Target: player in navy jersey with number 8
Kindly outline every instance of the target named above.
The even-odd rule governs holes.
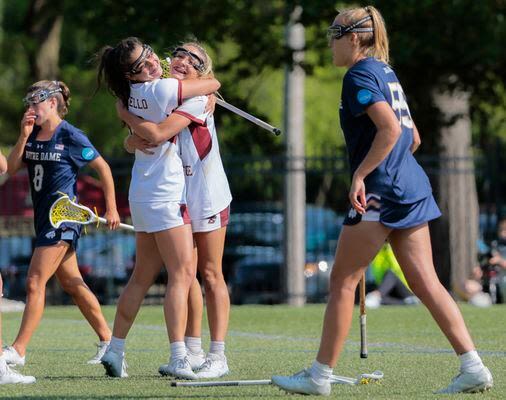
[[[24,101],[27,108],[21,123],[21,134],[8,159],[8,172],[12,177],[25,163],[28,169],[31,193],[34,210],[35,240],[35,249],[31,260],[26,282],[27,294],[26,304],[19,332],[12,346],[7,347],[4,352],[7,363],[15,365],[24,365],[26,348],[42,317],[45,299],[45,289],[47,281],[55,274],[62,287],[73,299],[100,339],[99,350],[96,356],[88,362],[97,365],[111,337],[111,332],[102,313],[98,300],[85,283],[79,271],[75,251],[82,226],[67,222],[55,230],[49,222],[49,210],[54,201],[64,193],[72,199],[77,195],[77,178],[78,170],[87,164],[97,172],[103,185],[106,204],[106,217],[110,229],[117,229],[119,222],[119,216],[116,209],[115,192],[111,171],[106,161],[102,158],[84,133],[63,119],[67,112],[70,99],[70,91],[62,81],[39,81],[29,87]]]
[[[329,45],[332,50],[334,65],[348,68],[343,83],[340,118],[345,138],[352,175],[349,197],[352,206],[345,220],[338,244],[331,276],[330,288],[319,352],[311,367],[291,376],[273,376],[273,383],[290,392],[310,394],[329,395],[331,390],[330,382],[332,368],[336,365],[350,327],[353,311],[355,290],[364,271],[387,239],[390,243],[413,293],[424,303],[460,358],[461,363],[460,374],[445,388],[437,393],[477,392],[493,387],[492,376],[478,355],[457,305],[439,281],[433,264],[428,222],[440,216],[440,212],[434,200],[428,177],[412,155],[420,143],[420,137],[410,114],[402,88],[393,70],[388,64],[388,40],[383,19],[375,7],[353,8],[338,14],[328,31]]]

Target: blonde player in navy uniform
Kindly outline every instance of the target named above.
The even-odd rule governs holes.
[[[206,112],[207,96],[199,96],[185,101],[163,122],[158,125],[138,118],[121,107],[118,110],[125,122],[132,127],[135,132],[149,142],[155,143],[167,140],[179,133],[180,150],[186,181],[187,191],[186,195],[194,238],[198,270],[203,280],[211,339],[210,348],[207,356],[203,358],[201,347],[200,327],[201,313],[198,304],[201,294],[198,287],[190,293],[190,310],[185,340],[190,360],[198,378],[215,378],[223,376],[229,372],[225,351],[225,339],[228,327],[230,304],[227,286],[222,273],[222,260],[226,230],[229,219],[230,205],[232,198],[220,155],[217,135],[212,113]],[[212,61],[205,50],[198,43],[191,42],[181,45],[173,51],[171,62],[171,75],[179,79],[205,79],[213,76]],[[168,374],[169,363],[161,366],[159,370],[161,374]]]
[[[170,343],[171,355],[168,372],[172,376],[187,379],[195,379],[196,375],[190,366],[184,341],[190,285],[195,281],[196,269],[193,262],[193,242],[189,217],[185,203],[185,182],[178,138],[166,140],[153,147],[149,153],[136,151],[129,196],[132,219],[136,232],[136,261],[133,273],[119,300],[113,328],[113,335],[110,346],[102,361],[108,375],[118,377],[128,377],[124,360],[125,339],[147,291],[158,275],[162,264],[167,269],[168,281],[164,305],[164,311]],[[114,47],[107,47],[102,50],[99,71],[99,81],[104,79],[109,89],[130,111],[147,120],[161,123],[185,98],[213,92],[219,88],[219,82],[214,79],[188,81],[183,83],[175,79],[160,79],[162,71],[158,57],[149,46],[134,38],[126,38]]]
[[[9,366],[6,361],[2,351],[1,328],[1,319],[0,322],[0,384],[11,384],[15,383],[28,384],[33,383],[36,381],[34,377],[30,376],[25,376],[21,374],[17,371]],[[8,168],[7,164],[7,160],[0,150],[0,176],[6,173]],[[3,282],[0,274],[0,297],[3,297]]]
[[[27,346],[42,317],[45,300],[45,289],[47,281],[55,274],[62,287],[73,299],[100,339],[99,352],[89,363],[98,363],[111,337],[111,332],[103,315],[97,299],[84,282],[78,268],[76,253],[76,249],[81,230],[81,225],[68,223],[55,230],[49,222],[49,210],[54,201],[64,192],[71,198],[77,197],[77,176],[80,168],[87,164],[97,172],[103,185],[107,210],[105,216],[111,229],[116,229],[119,223],[119,216],[116,209],[114,184],[110,168],[90,142],[84,133],[63,119],[68,110],[70,95],[68,87],[61,81],[40,81],[30,86],[24,101],[27,107],[21,122],[21,133],[17,142],[8,158],[8,173],[12,176],[25,164],[28,169],[32,201],[34,209],[35,248],[27,275],[27,300],[19,332],[12,345],[3,350],[8,363],[16,365],[24,365]]]
[[[289,392],[326,395],[330,395],[332,368],[336,365],[350,327],[353,309],[355,289],[365,269],[387,239],[390,243],[413,292],[429,310],[461,361],[460,372],[446,388],[438,393],[450,393],[482,391],[492,386],[492,376],[477,353],[462,316],[455,302],[439,281],[433,264],[429,231],[427,222],[439,216],[440,212],[433,198],[428,178],[412,155],[421,141],[410,114],[402,88],[393,70],[388,64],[388,40],[383,19],[374,7],[352,9],[338,14],[328,32],[334,65],[348,67],[343,84],[340,118],[346,142],[352,175],[349,197],[352,207],[346,219],[339,239],[331,278],[329,298],[325,314],[319,352],[311,367],[291,376],[273,376],[273,383]]]

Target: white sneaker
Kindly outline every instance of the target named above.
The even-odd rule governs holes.
[[[101,362],[101,360],[105,353],[109,344],[109,341],[102,341],[96,345],[97,347],[97,352],[94,357],[87,361],[87,364],[93,364],[93,365],[102,363]]]
[[[218,354],[208,353],[204,363],[196,372],[197,378],[219,378],[229,373],[229,370],[226,357]]]
[[[198,353],[193,353],[191,350],[187,349],[187,357],[191,367],[194,371],[198,369],[203,365],[206,360],[206,356],[205,352],[201,349]]]
[[[104,367],[106,371],[106,375],[113,377],[128,378],[127,369],[127,364],[125,360],[124,354],[120,354],[115,352],[111,350],[107,350],[101,359],[101,362]]]
[[[172,376],[178,378],[192,380],[197,378],[191,367],[187,356],[183,358],[175,359],[170,359],[169,363],[161,365],[159,368],[159,373],[164,376]]]
[[[331,392],[331,388],[330,381],[327,381],[321,384],[316,383],[310,375],[308,371],[305,369],[291,376],[272,376],[272,382],[273,384],[290,393],[295,393],[317,395],[329,396]]]
[[[25,376],[20,373],[7,365],[4,360],[3,365],[4,368],[0,367],[0,384],[28,384],[35,383],[36,381],[35,377],[31,376]]]
[[[372,309],[376,309],[380,307],[381,305],[381,294],[375,291],[372,291],[367,294],[365,298],[365,306],[368,308]]]
[[[436,392],[436,394],[472,393],[482,392],[490,389],[493,385],[493,378],[488,368],[484,367],[481,371],[474,373],[462,372],[452,379],[452,381],[449,386]]]
[[[10,346],[5,346],[3,349],[3,356],[5,360],[8,365],[14,365],[21,366],[21,367],[25,365],[25,356],[21,357],[14,347]]]

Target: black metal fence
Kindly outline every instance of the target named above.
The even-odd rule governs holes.
[[[286,160],[282,157],[235,157],[223,158],[234,198],[232,205],[223,263],[224,271],[233,303],[274,303],[282,300],[281,270],[284,266],[283,249],[283,192]],[[324,301],[336,243],[343,217],[348,208],[347,193],[349,180],[346,160],[343,154],[330,149],[328,153],[306,159],[306,262],[304,268],[308,300],[313,302]],[[25,279],[32,251],[32,215],[26,175],[21,175],[0,182],[0,267],[4,281],[4,293],[7,297],[23,299]],[[123,231],[111,232],[90,227],[79,241],[78,256],[79,266],[85,279],[102,303],[113,303],[130,275],[135,259],[135,236]],[[474,161],[480,208],[480,226],[486,241],[494,238],[496,221],[504,215],[505,177],[502,171],[503,162],[500,148],[484,156],[476,157]],[[132,159],[110,161],[117,188],[118,204],[125,221],[129,222],[127,195]],[[101,202],[100,190],[91,178],[83,177],[80,181],[82,203],[90,202],[94,205]],[[461,173],[457,171],[440,171],[437,158],[420,157],[420,161],[432,179],[442,173]],[[163,295],[166,278],[163,273],[148,295],[148,301],[158,302]],[[48,289],[48,302],[61,304],[70,301],[53,282]]]

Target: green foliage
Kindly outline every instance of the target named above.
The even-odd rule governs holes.
[[[343,146],[337,113],[343,72],[333,67],[324,31],[335,17],[336,9],[346,8],[346,3],[330,0],[309,1],[267,0],[207,0],[183,2],[150,0],[90,0],[85,2],[65,1],[63,8],[64,20],[60,55],[61,79],[68,83],[74,95],[69,120],[87,132],[98,147],[108,155],[120,155],[123,131],[115,116],[112,96],[103,91],[92,97],[95,85],[93,57],[103,45],[115,43],[126,35],[136,35],[150,43],[162,54],[181,41],[194,37],[200,39],[214,60],[216,74],[222,83],[222,93],[227,101],[274,125],[282,127],[283,107],[284,67],[291,57],[285,46],[285,24],[295,4],[303,6],[302,21],[306,28],[306,52],[304,66],[307,72],[306,89],[306,151],[311,155],[319,152],[321,146]],[[488,0],[481,2],[470,0],[413,0],[397,1],[373,0],[383,14],[389,31],[392,60],[409,98],[412,112],[424,138],[425,148],[435,149],[440,122],[430,92],[435,88],[459,86],[471,92],[477,143],[483,143],[481,137],[503,131],[505,124],[501,114],[505,104],[500,91],[505,85],[506,53],[502,48],[506,37],[505,0]],[[28,37],[25,22],[30,0],[4,1],[0,50],[0,128],[3,132],[0,142],[7,144],[15,141],[23,109],[19,100],[32,80],[27,60],[35,49],[34,41]],[[283,140],[266,134],[239,117],[218,109],[216,115],[223,151],[255,155],[262,154],[280,154],[283,150]]]
[[[479,118],[480,107],[495,107],[500,106],[495,95],[496,87],[506,83],[506,53],[503,48],[506,37],[506,2],[502,0],[487,0],[478,2],[473,0],[408,0],[397,2],[392,8],[392,2],[387,0],[376,0],[370,2],[378,7],[384,16],[389,34],[393,63],[405,90],[416,122],[424,138],[428,138],[428,151],[433,151],[437,147],[439,127],[442,123],[433,102],[432,93],[434,89],[450,89],[458,88],[471,93],[471,103],[481,105],[471,110],[473,119]],[[478,135],[494,135],[494,132],[482,131]]]

